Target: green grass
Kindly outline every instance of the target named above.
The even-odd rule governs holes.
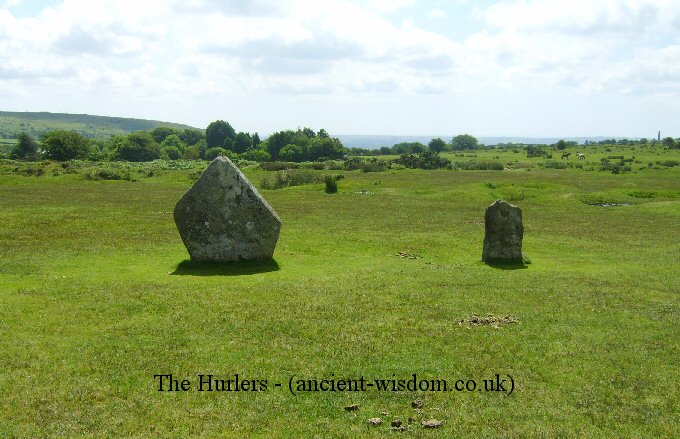
[[[428,437],[677,437],[680,433],[678,377],[680,373],[680,239],[680,168],[640,169],[624,174],[576,169],[546,169],[512,151],[500,153],[503,164],[517,157],[535,167],[500,171],[446,171],[390,170],[383,172],[344,171],[337,195],[324,194],[324,183],[261,191],[284,222],[273,263],[218,267],[192,264],[173,223],[172,210],[200,164],[180,170],[165,168],[135,181],[87,181],[81,173],[45,173],[40,177],[21,175],[12,161],[0,164],[0,353],[0,436],[327,437],[385,436],[391,420],[414,418],[413,434]],[[158,392],[152,375],[168,373],[195,381],[199,373],[286,383],[293,373],[299,377],[406,378],[484,379],[509,374],[517,382],[512,395],[488,392],[310,393],[293,396],[283,389],[242,393]],[[526,269],[501,269],[481,264],[484,209],[498,197],[514,197],[523,211],[525,227],[524,251],[532,262]],[[486,313],[515,316],[519,322],[498,327],[459,325],[459,320]],[[598,196],[633,203],[622,207],[600,207],[583,202]],[[243,171],[255,184],[274,173],[247,166]],[[678,160],[680,151],[638,152],[634,155]],[[439,430],[424,431],[419,422],[433,417],[445,423]],[[367,427],[367,419],[378,416],[386,421],[381,427]],[[409,406],[418,397],[426,403],[420,412]],[[350,414],[342,408],[355,402],[362,408]],[[492,160],[495,152],[483,152],[478,159]],[[398,257],[398,252],[420,255],[415,259]],[[631,154],[625,148],[608,154]],[[595,152],[586,161],[600,162]]]

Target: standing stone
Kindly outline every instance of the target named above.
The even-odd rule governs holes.
[[[512,205],[502,200],[497,200],[486,209],[485,218],[485,236],[483,250],[482,260],[486,262],[498,261],[517,262],[522,262],[522,245],[523,233],[522,212],[520,208]]]
[[[235,165],[226,157],[216,157],[196,182],[182,197],[177,203],[174,210],[174,217],[179,233],[193,261],[229,262],[247,260],[267,260],[272,258],[281,227],[281,221],[271,207]]]

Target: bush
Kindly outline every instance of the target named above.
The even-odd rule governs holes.
[[[660,163],[662,166],[669,167],[679,166],[680,164],[680,162],[676,160],[666,160]]]
[[[326,175],[324,178],[325,188],[325,192],[329,194],[332,194],[337,193],[338,190],[336,177],[331,175]]]
[[[297,186],[309,184],[313,184],[321,182],[321,177],[311,171],[305,170],[286,170],[282,171],[278,171],[275,175],[273,183],[269,177],[265,177],[261,182],[261,187],[265,189],[279,189],[290,186]]]
[[[246,160],[258,162],[266,162],[271,160],[271,156],[268,152],[261,149],[250,149],[241,154],[241,157]]]
[[[451,163],[450,160],[441,157],[436,153],[432,151],[426,151],[419,154],[403,154],[400,158],[395,160],[395,162],[409,168],[418,169],[424,169],[428,170],[435,169],[440,169],[450,167]]]
[[[219,147],[214,147],[206,150],[205,155],[205,159],[211,161],[218,157],[219,156],[227,156],[228,153],[226,149]]]
[[[104,166],[102,167],[92,167],[85,170],[83,174],[84,178],[88,180],[100,181],[101,180],[120,180],[135,181],[131,176],[129,169],[109,166]]]
[[[272,161],[268,162],[263,162],[259,164],[260,169],[267,171],[279,171],[293,169],[298,169],[301,165],[298,163],[294,163],[279,161]]]
[[[377,161],[375,162],[364,162],[361,166],[361,171],[365,173],[372,172],[381,172],[386,170],[389,164],[383,161]]]
[[[563,169],[567,168],[567,163],[565,162],[552,160],[548,160],[544,162],[543,161],[542,166],[546,168],[559,169]]]
[[[459,170],[504,170],[504,166],[501,162],[487,161],[483,161],[477,162],[472,160],[470,161],[466,161],[456,162],[452,163],[452,168]],[[514,167],[518,167],[517,165]]]

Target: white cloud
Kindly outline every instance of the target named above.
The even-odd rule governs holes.
[[[554,87],[576,93],[680,95],[680,2],[665,0],[616,0],[555,2],[546,0],[500,1],[488,7],[439,2],[422,13],[434,19],[474,12],[483,18],[484,26],[460,42],[418,26],[420,16],[405,20],[415,9],[415,1],[361,0],[258,0],[253,2],[206,0],[100,0],[65,0],[59,6],[47,8],[35,17],[18,18],[8,10],[0,10],[0,94],[41,95],[57,88],[74,94],[85,93],[103,101],[112,94],[156,102],[201,99],[227,100],[251,96],[302,95],[329,99],[361,99],[365,96],[437,96],[463,93],[489,97],[498,92],[549,94]]]
[[[447,17],[447,15],[446,11],[442,9],[437,8],[430,10],[427,14],[427,16],[431,18],[443,18]]]

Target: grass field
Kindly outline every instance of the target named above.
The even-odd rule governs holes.
[[[189,175],[198,169],[168,170],[138,181],[86,181],[81,174],[23,176],[7,160],[0,167],[0,437],[90,436],[209,437],[332,437],[382,436],[390,433],[390,421],[411,419],[410,434],[419,437],[674,437],[680,436],[680,166],[662,166],[663,161],[680,160],[680,150],[623,149],[587,151],[581,168],[553,169],[539,166],[545,159],[527,159],[524,153],[485,151],[464,159],[497,160],[516,167],[502,171],[425,171],[404,169],[370,173],[344,171],[337,195],[324,194],[322,183],[261,192],[284,221],[273,263],[220,267],[191,264],[172,220],[175,201],[193,184]],[[408,378],[415,374],[424,379],[477,380],[513,376],[514,392],[301,392],[294,396],[286,389],[290,378]],[[484,208],[499,197],[523,208],[525,230],[524,251],[531,263],[519,270],[481,264]],[[241,379],[269,379],[267,392],[198,392],[198,374],[211,374],[226,381],[238,373]],[[618,174],[596,170],[601,156],[634,156],[630,172]],[[158,392],[154,374],[169,374],[192,382],[189,392]],[[475,315],[511,316],[517,323],[478,326],[458,323]],[[256,185],[269,173],[249,166],[243,171]],[[444,423],[440,429],[425,430],[420,422],[434,417]],[[380,416],[386,423],[369,428],[367,419]],[[361,408],[351,413],[342,408],[355,402]],[[410,407],[416,398],[423,400],[422,410]]]

